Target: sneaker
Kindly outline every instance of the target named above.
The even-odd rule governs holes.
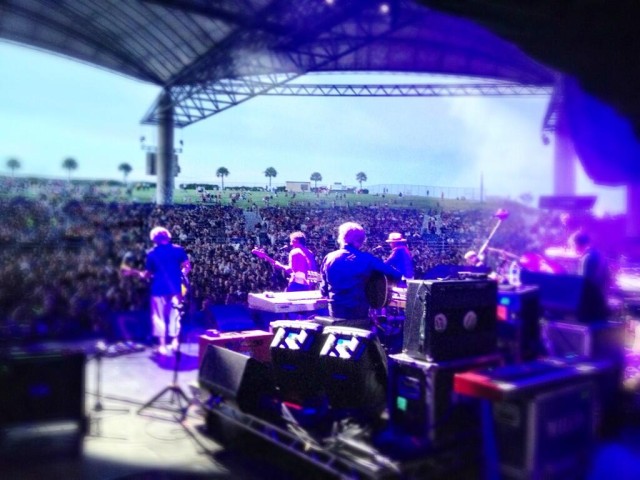
[[[177,350],[179,346],[178,340],[174,338],[171,343],[169,347],[169,349],[173,351],[177,351]]]
[[[158,354],[164,356],[169,355],[169,352],[166,346],[162,345],[160,346],[159,346],[157,350]]]

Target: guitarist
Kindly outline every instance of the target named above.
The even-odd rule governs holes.
[[[315,259],[315,255],[306,247],[306,237],[304,233],[300,231],[296,231],[289,235],[291,249],[288,258],[288,263],[284,264],[271,258],[261,251],[254,249],[253,254],[268,261],[275,267],[283,270],[289,275],[289,279],[286,292],[307,291],[313,289],[313,282],[309,281],[312,274],[317,275],[317,265]]]
[[[385,274],[395,280],[401,280],[402,274],[394,267],[386,264],[379,258],[370,253],[360,250],[366,238],[364,228],[359,224],[351,221],[341,224],[338,230],[338,239],[339,249],[329,253],[324,259],[321,269],[321,294],[329,299],[329,312],[331,317],[349,320],[363,321],[361,327],[370,328],[369,313],[369,303],[366,293],[366,288],[368,280],[377,273]]]
[[[153,248],[147,251],[144,276],[151,279],[151,316],[153,336],[157,337],[158,347],[158,354],[163,355],[169,354],[169,350],[177,347],[180,328],[180,317],[184,293],[183,288],[183,280],[191,270],[191,264],[186,252],[182,246],[171,244],[171,234],[166,228],[157,226],[150,231],[150,238],[155,244]],[[167,349],[167,335],[173,340]]]
[[[296,231],[289,235],[291,249],[288,258],[288,264],[286,265],[276,261],[275,265],[290,274],[289,281],[286,291],[290,292],[311,290],[312,286],[309,280],[309,273],[317,271],[317,267],[314,254],[306,247],[306,237],[304,233],[300,231]]]

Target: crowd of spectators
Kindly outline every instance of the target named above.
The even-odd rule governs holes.
[[[414,256],[416,278],[421,278],[430,269],[439,264],[460,264],[467,249],[480,247],[497,221],[483,204],[461,210],[401,208],[385,206],[326,206],[301,202],[292,206],[266,206],[243,209],[233,205],[203,204],[163,206],[48,196],[33,199],[17,196],[0,200],[0,336],[39,338],[79,336],[88,333],[104,334],[116,338],[119,334],[116,318],[124,312],[145,312],[148,307],[148,284],[139,278],[122,276],[118,268],[125,257],[135,267],[143,269],[146,250],[152,246],[147,234],[156,225],[170,229],[174,242],[184,246],[193,263],[189,304],[192,311],[200,311],[212,305],[246,304],[249,292],[278,291],[285,289],[286,277],[251,252],[259,247],[273,258],[286,261],[289,232],[300,230],[306,233],[309,246],[319,261],[336,246],[337,226],[348,220],[361,223],[367,231],[365,249],[374,250],[381,256],[388,254],[385,241],[390,231],[402,232]],[[534,210],[518,208],[500,228],[492,241],[493,245],[517,253],[539,249],[553,237],[557,243],[562,241],[562,225],[557,216],[541,215]]]

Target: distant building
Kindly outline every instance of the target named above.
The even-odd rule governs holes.
[[[311,189],[311,181],[294,182],[296,181],[286,181],[286,191],[291,192],[309,192]]]
[[[332,184],[329,189],[333,192],[354,192],[356,191],[356,187],[349,187],[339,182],[335,182],[337,183]]]

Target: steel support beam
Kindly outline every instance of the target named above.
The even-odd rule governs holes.
[[[247,79],[219,82],[190,96],[185,97],[177,109],[174,120],[177,127],[185,127],[199,120],[219,113],[251,97],[260,95],[283,96],[340,97],[448,97],[471,96],[550,96],[554,89],[550,86],[528,85],[504,83],[420,84],[312,84],[306,83],[280,84],[281,78],[274,74],[270,80],[256,79]],[[153,109],[141,123],[155,125],[158,121],[157,113]]]
[[[158,136],[158,149],[156,163],[157,178],[156,201],[156,205],[172,205],[173,199],[175,168],[174,139],[174,116],[173,107],[168,92],[163,91],[159,99]]]

